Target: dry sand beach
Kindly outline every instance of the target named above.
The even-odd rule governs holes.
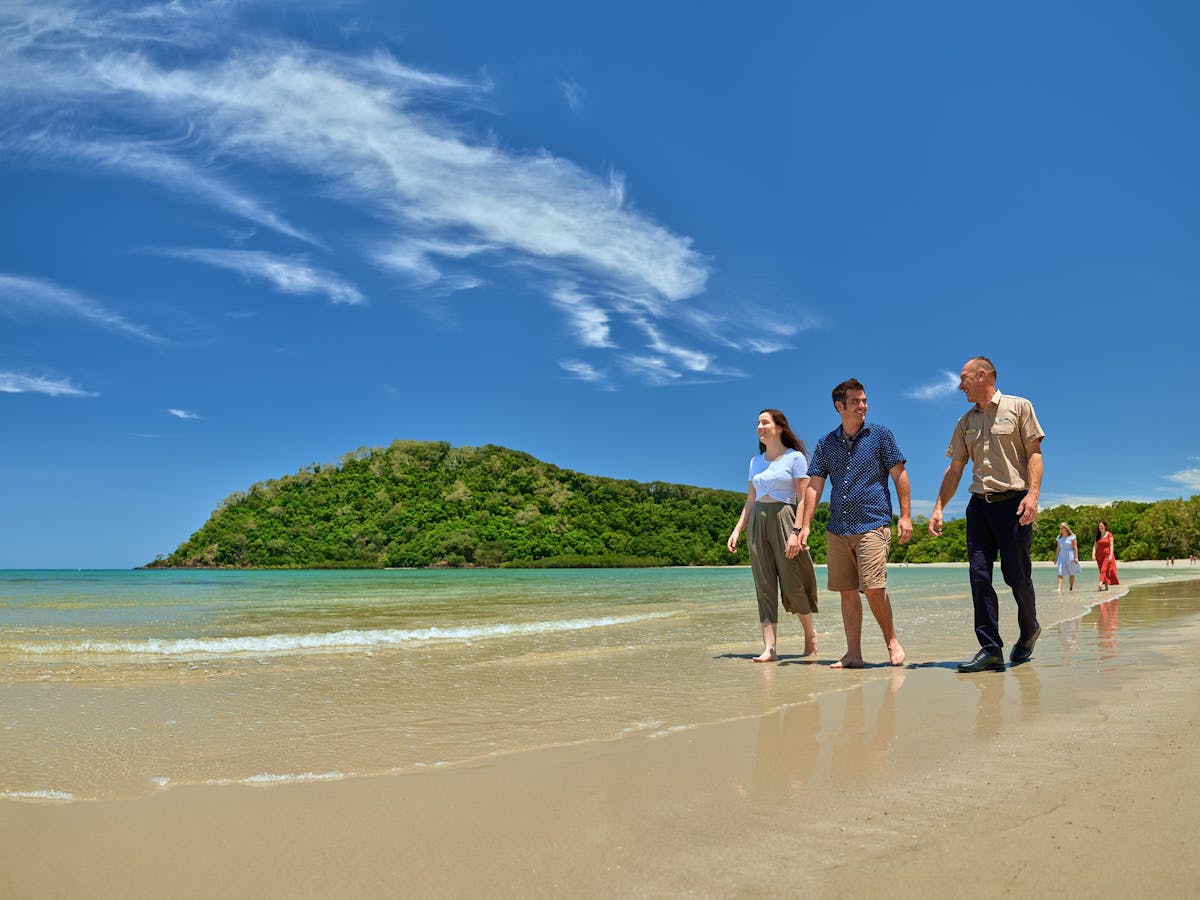
[[[786,699],[767,715],[755,715],[755,698],[747,696],[747,717],[673,733],[520,752],[446,769],[274,787],[188,785],[150,796],[68,803],[0,801],[0,896],[8,897],[634,896],[776,896],[811,890],[826,896],[1193,896],[1200,872],[1194,846],[1200,835],[1200,710],[1194,681],[1200,656],[1200,581],[1178,581],[1135,588],[1078,618],[1045,630],[1033,661],[1000,674],[955,675],[952,660],[922,658],[919,641],[910,637],[910,666],[839,673],[819,672],[799,660],[753,669],[758,685]],[[812,694],[806,676],[837,680],[834,691]]]

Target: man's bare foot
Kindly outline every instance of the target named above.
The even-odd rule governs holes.
[[[764,650],[759,656],[752,658],[752,662],[757,663],[765,663],[778,661],[778,657],[773,648]]]
[[[888,644],[888,649],[890,661],[893,666],[898,666],[903,665],[906,659],[905,651],[894,637]]]
[[[831,664],[829,668],[836,669],[859,669],[864,668],[865,663],[861,657],[857,657],[847,654],[837,661]]]
[[[817,655],[818,650],[816,637],[814,634],[812,637],[806,636],[805,639],[805,647],[803,657],[809,657]]]

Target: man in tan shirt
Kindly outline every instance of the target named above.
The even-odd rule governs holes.
[[[999,629],[998,597],[992,583],[994,565],[998,552],[1004,581],[1012,590],[1017,605],[1020,636],[1012,650],[1011,661],[1015,664],[1029,660],[1040,633],[1031,570],[1032,523],[1036,519],[1043,470],[1041,444],[1045,434],[1028,399],[1001,394],[996,388],[996,367],[985,357],[972,357],[962,368],[959,387],[973,405],[957,422],[946,455],[950,458],[929,523],[929,531],[937,537],[942,531],[944,506],[954,496],[968,460],[972,463],[971,499],[966,509],[967,545],[976,634],[981,648],[972,661],[957,666],[957,672],[1004,671],[1003,644]]]

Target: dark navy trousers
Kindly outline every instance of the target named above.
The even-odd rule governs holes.
[[[1038,628],[1034,587],[1031,572],[1032,525],[1021,525],[1016,512],[1022,497],[990,504],[981,496],[973,495],[966,509],[967,546],[976,633],[981,649],[991,654],[1001,655],[1003,644],[999,628],[998,596],[992,584],[994,563],[998,552],[1004,581],[1011,589],[1017,605],[1018,624],[1021,639],[1032,635]]]

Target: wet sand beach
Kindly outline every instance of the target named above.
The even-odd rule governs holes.
[[[1194,688],[1200,649],[1200,581],[1144,585],[1045,631],[1031,662],[1000,673],[956,676],[953,658],[929,657],[911,637],[909,666],[833,674],[793,657],[774,667],[745,666],[746,715],[688,729],[511,753],[442,769],[286,785],[185,785],[153,795],[63,803],[0,801],[0,897],[186,897],[471,896],[775,896],[806,890],[840,896],[1191,896],[1200,874],[1194,843],[1200,836],[1200,709]],[[759,715],[762,696],[770,696],[771,712]],[[741,661],[716,658],[712,665],[742,665]]]

